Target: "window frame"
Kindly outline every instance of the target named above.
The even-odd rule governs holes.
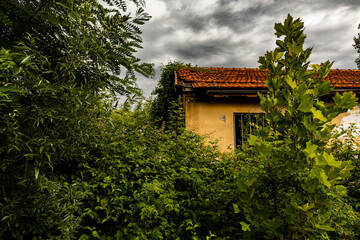
[[[234,143],[235,149],[240,149],[243,145],[246,140],[246,138],[244,138],[244,130],[242,126],[246,125],[248,124],[241,124],[241,133],[239,137],[238,125],[238,120],[240,116],[241,120],[239,120],[243,123],[245,121],[244,116],[248,116],[250,118],[250,122],[249,127],[250,127],[249,134],[250,136],[252,129],[252,122],[251,120],[253,116],[256,120],[256,121],[255,125],[260,126],[266,126],[265,125],[266,122],[265,117],[265,113],[261,112],[255,112],[253,113],[245,112],[241,113],[237,112],[233,114],[234,134]],[[259,118],[255,116],[260,116],[258,115],[262,116],[262,123],[263,124],[259,125],[258,119]],[[238,144],[239,140],[240,142],[241,141],[241,144]],[[240,136],[241,136],[241,140],[240,140]]]

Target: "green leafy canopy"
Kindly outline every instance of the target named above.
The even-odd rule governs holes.
[[[260,69],[268,71],[266,83],[269,89],[268,93],[264,94],[259,93],[262,108],[265,112],[268,126],[259,131],[258,136],[251,137],[249,141],[253,154],[252,161],[245,163],[251,166],[244,169],[245,182],[256,177],[252,185],[245,187],[243,211],[250,222],[250,231],[263,232],[268,239],[321,239],[340,226],[344,229],[345,225],[338,221],[335,212],[348,207],[343,201],[347,189],[338,181],[349,175],[351,161],[339,161],[333,155],[328,145],[333,139],[332,133],[334,126],[331,122],[335,117],[356,106],[358,100],[353,93],[336,94],[333,98],[334,104],[326,105],[322,98],[329,94],[332,89],[328,81],[323,81],[329,72],[333,63],[328,61],[319,65],[315,64],[310,65],[309,59],[312,48],[304,49],[305,36],[303,22],[289,15],[283,23],[275,23],[275,35],[279,38],[276,42],[276,49],[259,58]]]
[[[150,16],[144,10],[144,1],[107,0],[118,7],[106,8],[96,0],[83,1],[77,0],[1,0],[0,5],[0,176],[0,207],[3,220],[0,224],[0,239],[27,239],[38,231],[42,237],[58,228],[66,235],[71,235],[78,224],[78,218],[72,217],[81,192],[76,192],[78,184],[69,186],[67,181],[76,173],[79,159],[96,151],[95,139],[99,136],[99,125],[104,124],[112,108],[112,103],[119,95],[127,97],[140,96],[141,92],[136,83],[135,72],[151,77],[154,72],[152,64],[143,63],[135,56],[142,43],[140,26],[149,20]],[[130,16],[125,10],[125,3],[132,3],[136,5],[136,13]],[[74,200],[69,204],[68,199]]]

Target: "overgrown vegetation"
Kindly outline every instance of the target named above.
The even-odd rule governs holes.
[[[225,164],[219,161],[221,154],[217,151],[215,146],[205,145],[201,137],[191,132],[183,130],[181,122],[178,126],[172,125],[170,130],[157,126],[153,123],[149,123],[149,110],[145,108],[133,112],[120,110],[115,113],[112,119],[112,124],[105,127],[100,142],[100,156],[90,159],[84,159],[81,164],[82,177],[76,181],[84,183],[84,191],[87,193],[80,208],[86,210],[83,214],[83,225],[90,230],[81,231],[80,236],[94,236],[95,232],[102,236],[118,239],[190,239],[203,238],[212,234],[226,235],[236,228],[236,224],[227,225],[238,218],[232,210],[232,200],[236,195],[235,191],[230,189],[235,180],[229,180],[230,174]]]
[[[139,93],[132,74],[136,71],[150,76],[153,71],[150,64],[141,65],[133,54],[141,43],[138,26],[149,18],[141,9],[142,1],[133,1],[139,8],[137,17],[133,19],[124,14],[125,1],[105,1],[118,6],[119,10],[106,10],[95,1],[9,1],[0,2],[1,47],[0,56],[0,207],[1,214],[0,239],[328,239],[358,239],[359,208],[359,150],[354,148],[354,138],[350,136],[343,142],[331,134],[331,119],[355,105],[355,96],[351,93],[334,96],[336,106],[325,106],[319,98],[331,90],[329,83],[321,81],[329,71],[331,63],[310,66],[307,60],[312,49],[303,50],[304,35],[302,22],[288,17],[284,24],[275,24],[278,37],[285,35],[285,39],[277,41],[278,48],[260,59],[263,68],[269,69],[269,95],[260,95],[269,125],[250,138],[249,146],[234,154],[221,154],[214,143],[205,143],[204,138],[184,129],[182,104],[174,93],[172,74],[182,64],[170,63],[164,68],[154,102],[140,104],[135,108],[123,107],[115,111],[112,100],[115,92],[131,97]],[[155,116],[159,116],[164,123],[159,125]],[[116,76],[125,71],[123,79]]]
[[[330,121],[340,114],[356,106],[357,99],[353,93],[336,94],[333,98],[335,105],[326,106],[319,98],[331,92],[330,82],[322,81],[329,72],[332,63],[328,62],[319,65],[315,64],[311,65],[308,61],[312,48],[302,49],[306,36],[303,32],[304,26],[300,19],[295,20],[289,15],[284,23],[275,24],[276,37],[285,37],[276,41],[277,48],[259,59],[260,69],[268,69],[267,84],[269,91],[266,95],[259,94],[262,108],[266,113],[266,119],[270,125],[260,129],[257,136],[251,136],[249,141],[251,157],[243,153],[239,154],[240,161],[244,161],[243,176],[247,177],[242,190],[243,194],[239,206],[246,218],[252,231],[266,239],[308,239],[347,238],[357,239],[357,224],[358,216],[344,200],[346,196],[346,188],[341,181],[350,175],[351,159],[336,159],[328,145],[333,138],[332,132],[335,126]]]
[[[65,225],[72,203],[67,192],[68,182],[77,171],[79,160],[85,155],[95,153],[97,147],[92,143],[98,138],[99,126],[107,116],[111,105],[106,100],[118,93],[129,97],[141,94],[135,83],[134,72],[140,72],[147,76],[152,74],[153,70],[151,64],[140,64],[134,53],[141,45],[140,30],[138,26],[150,19],[141,8],[141,2],[133,0],[138,7],[137,15],[133,18],[124,14],[121,9],[107,10],[95,0],[87,1],[67,0],[45,1],[26,0],[22,1],[5,0],[0,2],[0,37],[1,41],[0,60],[0,173],[1,195],[0,205],[1,211],[0,238],[28,238],[34,234],[52,234],[50,229]],[[114,1],[123,5],[125,1]],[[72,228],[71,223],[64,227]]]
[[[175,71],[181,68],[187,68],[192,66],[190,64],[186,64],[179,62],[170,62],[161,68],[162,72],[158,84],[156,88],[151,95],[155,96],[155,97],[151,104],[151,113],[152,119],[156,121],[161,124],[162,122],[166,122],[170,119],[169,115],[171,111],[169,111],[173,102],[177,100],[180,94],[180,93],[176,92],[175,81],[174,82],[175,76]]]

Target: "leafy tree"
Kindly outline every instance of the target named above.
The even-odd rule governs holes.
[[[152,94],[156,98],[152,101],[151,108],[151,115],[154,120],[160,123],[164,122],[168,122],[169,118],[170,111],[169,111],[171,107],[173,102],[177,100],[179,93],[176,92],[174,78],[175,80],[175,71],[181,68],[191,67],[191,64],[186,64],[179,62],[170,62],[162,68],[162,72],[158,84],[156,88]]]
[[[305,24],[299,19],[295,20],[289,15],[284,22],[275,24],[275,33],[278,38],[285,37],[276,41],[277,47],[274,51],[270,52],[259,58],[260,68],[268,70],[266,83],[270,91],[265,95],[259,93],[262,108],[266,113],[266,118],[269,125],[259,131],[258,136],[251,136],[249,141],[252,157],[245,157],[242,173],[245,178],[239,189],[243,192],[241,205],[248,222],[244,223],[244,229],[250,229],[257,235],[261,234],[263,239],[326,239],[330,233],[334,236],[341,238],[348,236],[356,237],[348,225],[354,224],[356,217],[350,206],[345,203],[346,187],[339,181],[347,176],[351,167],[351,161],[340,161],[335,158],[327,144],[332,140],[332,131],[335,127],[330,122],[336,116],[356,106],[357,99],[353,93],[336,94],[333,98],[335,105],[325,105],[321,98],[331,92],[330,82],[323,80],[329,72],[332,65],[330,62],[310,65],[309,59],[312,48],[302,49],[306,36],[303,32]],[[244,157],[243,153],[238,157]]]
[[[120,4],[122,8],[106,9],[96,1],[59,0],[49,1],[5,1],[0,2],[1,48],[0,53],[0,167],[0,205],[2,220],[0,224],[0,238],[30,238],[37,233],[46,239],[46,234],[52,234],[76,226],[76,219],[69,218],[68,214],[73,206],[69,202],[78,203],[78,193],[69,195],[66,189],[74,189],[68,183],[76,172],[79,160],[88,154],[96,154],[98,148],[94,143],[100,131],[98,125],[103,123],[112,104],[107,100],[115,97],[111,93],[129,96],[141,93],[136,85],[134,74],[137,71],[147,76],[153,73],[152,64],[141,64],[134,54],[141,45],[140,30],[138,26],[146,22],[150,18],[141,8],[143,1],[133,1],[139,8],[134,18],[123,11],[125,7],[125,1],[107,1]],[[68,204],[61,205],[62,199]]]
[[[354,37],[354,43],[353,45],[355,49],[356,49],[359,54],[360,54],[360,32],[357,37]],[[360,69],[360,56],[355,60],[355,64],[356,63],[358,68]],[[359,23],[358,29],[360,29],[360,25]]]
[[[0,28],[3,29],[0,36],[2,46],[6,49],[13,49],[14,45],[28,35],[35,36],[39,53],[47,57],[50,63],[58,65],[59,60],[80,64],[75,68],[71,64],[64,66],[77,77],[77,84],[95,84],[94,89],[99,90],[106,88],[121,95],[125,94],[129,96],[139,91],[135,83],[134,71],[138,71],[146,76],[153,75],[152,64],[139,64],[140,59],[134,56],[136,49],[141,48],[142,40],[140,36],[141,32],[139,25],[143,24],[150,19],[142,7],[144,1],[132,0],[138,7],[134,17],[121,12],[126,10],[125,1],[106,1],[111,5],[115,4],[121,8],[106,9],[95,0],[88,1],[72,0],[48,0],[40,1],[28,0],[22,1],[4,0],[0,5]],[[97,81],[89,81],[94,75],[98,77]],[[121,74],[125,75],[124,79],[117,76]]]

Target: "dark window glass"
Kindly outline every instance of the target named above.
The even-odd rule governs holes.
[[[243,114],[236,114],[234,115],[235,125],[235,143],[237,148],[242,147],[249,137],[249,135],[253,133],[254,129],[258,126],[265,126],[265,114],[263,113],[245,113]]]

